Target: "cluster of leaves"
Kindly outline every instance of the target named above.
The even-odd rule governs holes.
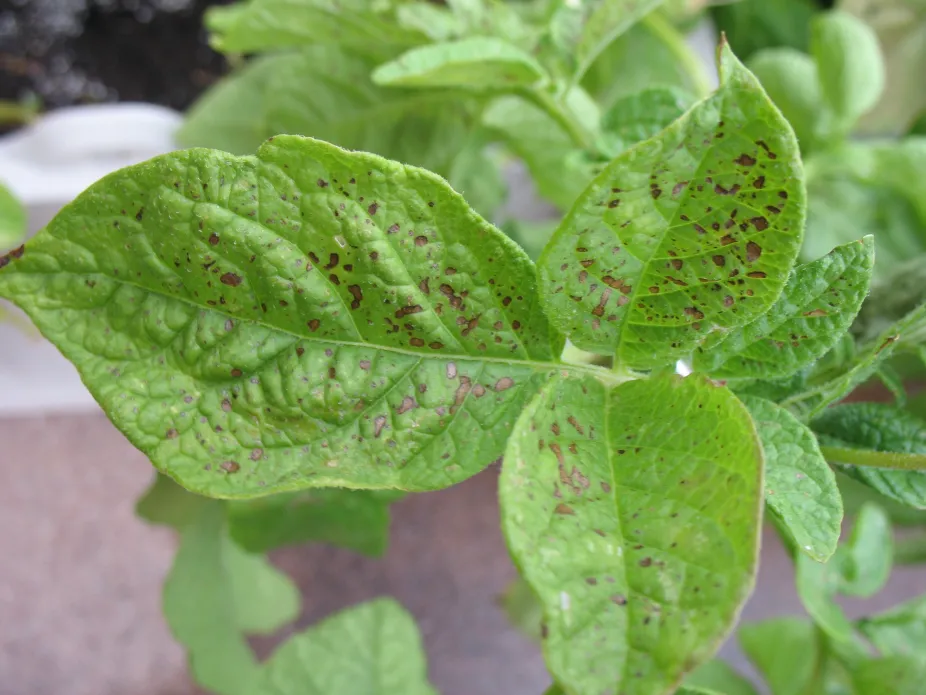
[[[511,601],[537,607],[553,693],[655,695],[673,692],[745,693],[697,671],[731,630],[754,582],[762,520],[766,509],[795,555],[799,587],[814,626],[755,626],[751,644],[766,644],[783,630],[808,631],[817,646],[805,692],[840,677],[857,693],[914,693],[923,654],[897,653],[895,641],[866,632],[873,622],[923,624],[916,607],[853,626],[832,602],[836,594],[867,595],[877,590],[890,568],[889,530],[879,506],[862,506],[854,538],[837,550],[845,507],[837,473],[890,509],[926,509],[926,421],[905,395],[887,360],[924,351],[926,309],[911,265],[902,296],[882,282],[862,311],[874,268],[875,239],[862,235],[800,265],[811,175],[800,156],[835,151],[873,96],[860,93],[863,70],[845,49],[861,26],[843,14],[825,15],[815,26],[814,69],[835,77],[816,81],[823,102],[801,144],[786,117],[802,127],[774,84],[775,57],[752,56],[758,78],[723,45],[718,90],[698,101],[674,83],[625,92],[614,83],[645,34],[676,57],[681,49],[669,5],[643,0],[580,3],[384,2],[254,0],[210,15],[217,48],[260,55],[205,97],[186,125],[183,137],[243,153],[276,131],[307,132],[374,155],[295,135],[274,136],[249,157],[203,148],[174,153],[113,173],[85,191],[25,247],[0,257],[0,295],[17,303],[75,366],[112,421],[163,472],[197,497],[160,478],[139,513],[182,532],[181,548],[165,590],[165,611],[200,683],[219,693],[348,692],[367,682],[389,682],[385,692],[430,692],[415,629],[392,603],[363,606],[292,638],[264,666],[257,663],[243,635],[276,629],[299,610],[294,588],[257,554],[284,543],[321,540],[381,552],[388,504],[398,492],[445,489],[504,457],[500,481],[502,528],[525,583]],[[541,191],[568,211],[533,262],[525,251],[472,208],[444,179],[407,161],[441,172],[488,216],[505,193],[487,145],[497,140],[525,159]],[[875,375],[896,386],[896,404],[839,403]],[[379,625],[394,632],[396,648],[377,637]],[[781,672],[757,662],[775,689]],[[688,64],[688,88],[704,91]]]

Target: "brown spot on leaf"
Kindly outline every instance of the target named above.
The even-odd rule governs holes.
[[[758,216],[750,219],[750,221],[753,225],[758,231],[762,231],[766,230],[769,226],[768,220],[763,216]]]
[[[757,161],[755,158],[743,152],[738,158],[733,161],[742,166],[746,166],[750,167],[755,165]]]
[[[228,473],[234,473],[240,471],[240,466],[237,462],[229,460],[224,462],[220,464],[220,468]]]
[[[639,566],[644,568],[649,567],[651,566],[653,561],[651,557],[645,557],[639,561]]]
[[[169,439],[173,439],[178,438],[179,434],[177,430],[173,428],[171,428],[167,430],[166,434],[166,438]]]
[[[804,313],[803,316],[808,317],[823,317],[828,315],[828,312],[822,309],[815,309]]]
[[[715,193],[719,195],[727,196],[731,196],[735,195],[739,192],[740,188],[740,184],[734,184],[731,188],[727,189],[717,183],[714,188]]]
[[[220,277],[220,281],[224,284],[230,286],[235,287],[240,285],[242,281],[242,278],[236,274],[231,272],[227,272]]]
[[[420,235],[415,237],[415,245],[420,247],[424,246],[428,244],[428,239],[425,235]]]
[[[337,267],[340,261],[339,254],[335,253],[331,253],[329,257],[329,262],[324,267],[324,269],[329,270],[333,269],[333,268]]]
[[[232,377],[241,377],[243,373],[241,369],[236,368],[232,368],[234,369],[231,369],[230,373]]]
[[[249,458],[253,461],[257,461],[260,460],[263,454],[263,450],[260,448],[255,448],[251,453]]]
[[[695,307],[686,307],[683,312],[688,316],[696,320],[700,320],[704,318],[704,314],[699,310]]]
[[[584,427],[580,424],[574,416],[568,416],[567,421],[580,435],[584,435],[585,433]]]
[[[499,392],[504,391],[514,386],[514,382],[512,378],[508,377],[501,377],[496,383],[494,387],[495,392]]]
[[[319,178],[317,181],[317,186],[321,188],[325,188],[329,185],[327,181],[323,179]]]
[[[754,272],[747,273],[747,277],[755,279],[763,279],[767,277],[766,273],[759,271],[752,271]]]
[[[762,248],[758,244],[753,241],[749,241],[746,246],[746,257],[748,262],[754,262],[760,257],[762,252]]]
[[[351,309],[355,310],[359,308],[361,303],[363,299],[363,294],[361,289],[359,285],[349,285],[348,289],[350,293],[353,297],[351,304]]]
[[[446,375],[448,379],[455,379],[457,376],[457,368],[455,362],[449,362],[446,366]]]
[[[418,405],[414,398],[410,396],[404,397],[402,402],[395,412],[400,415],[418,407]]]
[[[409,341],[410,344],[415,347],[422,347],[426,344],[423,339],[416,337],[412,337]]]
[[[569,506],[563,503],[559,503],[554,509],[554,513],[560,515],[575,515],[574,510]]]
[[[381,415],[374,418],[374,437],[379,438],[386,424],[387,418]]]
[[[213,232],[214,233],[211,233],[208,239],[209,244],[214,246],[218,244],[220,240],[220,239],[217,233]]]
[[[376,214],[379,207],[378,203],[374,202],[369,205],[367,209],[368,213],[370,216],[374,216]]]
[[[419,305],[412,305],[410,306],[406,306],[399,309],[394,313],[395,317],[400,319],[408,315],[419,313],[423,311],[422,307]]]

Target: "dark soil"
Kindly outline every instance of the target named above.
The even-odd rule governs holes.
[[[0,100],[19,100],[37,97],[45,110],[69,105],[121,101],[141,101],[163,105],[182,110],[227,69],[224,58],[210,49],[202,25],[202,14],[209,5],[227,4],[227,0],[0,0]]]

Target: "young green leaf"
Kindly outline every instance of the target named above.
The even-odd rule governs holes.
[[[709,657],[733,623],[752,586],[755,571],[762,496],[762,453],[748,413],[730,392],[699,377],[664,376],[621,384],[610,391],[597,380],[566,378],[552,380],[522,414],[509,441],[500,482],[502,524],[511,553],[544,607],[546,630],[544,653],[551,673],[569,692],[620,692],[632,695],[666,693],[690,670]]]
[[[535,592],[525,580],[519,577],[508,585],[503,593],[499,598],[499,604],[504,611],[510,623],[524,635],[537,642],[541,642],[542,634],[543,610]]]
[[[205,17],[206,26],[212,32],[211,41],[213,48],[224,53],[250,53],[308,46],[321,43],[338,44],[349,47],[351,51],[376,55],[386,54],[426,42],[426,36],[418,31],[400,26],[388,12],[377,12],[375,3],[364,0],[249,0],[231,6],[210,8]]]
[[[830,11],[817,16],[811,24],[811,51],[817,66],[822,93],[838,124],[837,129],[845,133],[853,126],[857,119],[876,104],[884,88],[885,80],[885,70],[881,52],[876,34],[865,23],[848,13],[839,11]]]
[[[880,590],[890,574],[893,546],[890,522],[886,514],[875,505],[867,504],[860,511],[848,542],[839,547],[835,556],[826,564],[819,563],[802,554],[798,556],[796,579],[798,593],[808,613],[829,638],[833,650],[841,658],[850,662],[865,658],[869,651],[834,598],[839,594],[868,597]]]
[[[250,634],[269,634],[295,619],[299,613],[301,601],[299,590],[289,578],[271,565],[263,555],[252,554],[242,549],[226,535],[223,539],[222,556],[224,571],[231,589],[234,614],[239,631]]]
[[[678,692],[684,693],[686,687],[691,693],[705,692],[726,695],[757,695],[756,691],[752,684],[726,663],[717,657],[703,664],[685,678],[683,689]]]
[[[377,556],[384,553],[388,544],[389,526],[389,505],[401,496],[391,491],[358,491],[334,489],[321,489],[290,493],[282,493],[253,500],[232,502],[228,504],[229,531],[232,538],[243,548],[251,552],[265,552],[281,546],[310,542],[321,542],[348,548],[368,555]]]
[[[663,132],[617,157],[589,186],[563,222],[538,262],[543,303],[553,323],[583,350],[615,355],[619,362],[629,367],[644,368],[664,365],[691,352],[711,331],[739,326],[764,313],[780,294],[800,245],[805,208],[801,166],[793,132],[750,74],[724,45],[721,50],[721,86],[717,93],[699,104]]]
[[[811,688],[817,667],[822,656],[813,624],[803,619],[791,618],[778,618],[756,623],[746,623],[739,628],[737,635],[741,647],[768,684],[771,695],[803,695],[812,692]]]
[[[922,334],[926,328],[926,305],[923,305],[886,329],[878,336],[862,347],[854,357],[823,382],[786,398],[780,404],[800,414],[805,419],[810,420],[822,413],[828,406],[841,400],[874,374],[882,363],[902,344],[915,344],[922,339]]]
[[[326,140],[345,148],[369,151],[407,163],[425,167],[446,176],[460,151],[466,145],[471,129],[470,102],[459,93],[446,90],[422,91],[384,88],[373,84],[368,74],[376,63],[361,56],[349,54],[336,46],[316,45],[299,51],[260,58],[211,90],[195,104],[178,134],[178,140],[182,145],[211,147],[239,154],[250,154],[266,139],[279,133],[300,134]]]
[[[396,18],[399,25],[404,28],[420,32],[435,42],[452,40],[461,37],[465,32],[465,25],[462,20],[446,7],[437,5],[424,1],[417,2],[405,2],[396,7]]]
[[[618,37],[643,17],[661,4],[664,0],[588,0],[584,2],[563,3],[552,21],[559,26],[559,43],[565,54],[573,64],[574,80],[578,82],[598,56]]]
[[[926,596],[921,596],[901,604],[883,613],[861,619],[857,625],[859,629],[883,655],[921,657],[926,653]]]
[[[859,666],[852,674],[855,695],[909,695],[920,695],[923,691],[923,684],[926,679],[926,663],[919,654],[919,658],[899,657],[889,657],[867,661]]]
[[[819,10],[819,5],[813,0],[747,0],[746,2],[722,3],[712,9],[712,15],[719,30],[726,34],[734,51],[747,58],[755,52],[774,47],[788,47],[806,51],[809,39],[808,25]]]
[[[280,136],[246,159],[200,149],[168,154],[108,176],[69,204],[23,252],[0,258],[0,294],[15,301],[78,368],[86,384],[118,428],[162,470],[189,489],[219,497],[249,497],[310,487],[396,488],[418,490],[446,487],[475,473],[500,455],[516,416],[550,374],[564,368],[554,361],[562,346],[540,311],[533,266],[522,250],[474,212],[439,178],[422,170],[305,138]]]
[[[809,56],[802,52],[786,47],[780,47],[762,50],[751,57],[747,65],[759,80],[769,97],[782,112],[793,128],[803,151],[813,148],[818,135],[817,131],[823,104],[816,63]]]
[[[164,584],[163,606],[165,617],[173,635],[188,650],[191,673],[196,682],[204,688],[222,695],[253,695],[260,665],[244,639],[234,608],[235,599],[226,571],[224,557],[224,518],[221,503],[207,502],[193,521],[182,532],[181,543],[172,568]]]
[[[328,695],[336,693],[375,693],[379,695],[438,695],[427,679],[427,667],[419,633],[413,619],[401,606],[391,599],[378,599],[342,611],[288,640],[274,653],[263,667],[260,681],[251,693],[257,695]]]
[[[867,294],[874,262],[874,237],[866,237],[859,241],[838,247],[826,256],[795,269],[780,296],[768,311],[748,324],[708,338],[695,355],[694,368],[719,379],[742,378],[773,378],[789,376],[818,359],[831,349],[850,327]]]
[[[652,87],[619,99],[602,117],[601,124],[602,134],[598,145],[608,157],[615,157],[639,142],[649,139],[654,136],[684,114],[694,100],[690,95],[676,88],[670,87]]]
[[[0,184],[0,251],[6,251],[12,246],[20,242],[26,232],[27,222],[25,210],[20,203],[7,188]]]
[[[500,138],[510,150],[524,161],[531,173],[533,181],[541,195],[562,209],[568,210],[579,195],[600,169],[600,165],[583,160],[577,144],[563,126],[547,112],[523,97],[507,95],[493,100],[482,114],[482,124]],[[571,114],[593,111],[595,103],[581,90],[573,89],[565,100]]]
[[[892,499],[913,507],[926,509],[926,422],[913,414],[891,405],[875,403],[851,403],[828,408],[811,425],[818,434],[824,455],[832,462],[840,464],[841,471]]]
[[[152,483],[142,496],[136,503],[135,512],[137,516],[150,524],[168,526],[180,531],[197,517],[204,505],[208,504],[209,500],[189,492],[161,473],[156,473]]]
[[[380,66],[372,74],[373,83],[386,86],[429,87],[455,87],[485,89],[514,89],[518,87],[529,87],[544,80],[546,76],[544,69],[530,54],[500,39],[489,37],[473,37],[456,41],[427,45],[412,49],[390,62]]]
[[[752,415],[761,441],[766,461],[765,494],[766,502],[800,550],[819,562],[824,562],[835,552],[840,535],[843,512],[842,499],[833,473],[820,451],[813,432],[785,409],[769,401],[751,396],[739,396]]]

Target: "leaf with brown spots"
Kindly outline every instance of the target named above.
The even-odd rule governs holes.
[[[698,104],[664,130],[615,158],[582,194],[545,249],[538,262],[542,300],[552,323],[579,347],[595,353],[612,354],[625,367],[644,369],[666,365],[691,353],[712,331],[724,331],[747,323],[768,310],[782,290],[801,245],[805,213],[805,193],[798,144],[791,129],[754,78],[724,44],[720,59],[721,86],[715,94]],[[597,261],[579,277],[578,263],[591,254]],[[632,289],[629,295],[607,294],[617,282]],[[616,321],[595,321],[601,315],[615,315]],[[778,208],[778,215],[767,211],[768,205]],[[762,176],[762,188],[754,184]]]
[[[601,368],[559,363],[562,341],[549,327],[539,305],[534,266],[522,250],[475,212],[441,178],[417,168],[305,138],[279,135],[247,159],[200,149],[168,154],[110,175],[77,198],[0,271],[0,294],[21,305],[44,334],[76,365],[89,389],[118,428],[162,470],[190,490],[217,497],[242,498],[317,487],[435,489],[464,480],[500,457],[517,414],[546,380],[562,370],[616,378]],[[425,234],[431,243],[418,247],[414,237]],[[374,217],[366,213],[374,200],[379,204]]]
[[[756,569],[763,495],[763,453],[748,411],[728,390],[700,377],[665,376],[627,382],[611,389],[596,381],[567,378],[552,380],[522,413],[508,443],[500,481],[501,520],[511,554],[543,607],[546,636],[543,642],[545,660],[553,676],[568,692],[655,695],[673,692],[685,673],[710,657],[731,628],[752,587]],[[568,418],[572,426],[553,429],[552,424]]]
[[[850,327],[867,295],[874,264],[874,238],[869,236],[859,241],[838,247],[822,258],[796,269],[775,304],[764,314],[748,324],[711,337],[695,352],[694,369],[720,379],[747,378],[775,378],[789,376],[823,356],[838,342]]]

